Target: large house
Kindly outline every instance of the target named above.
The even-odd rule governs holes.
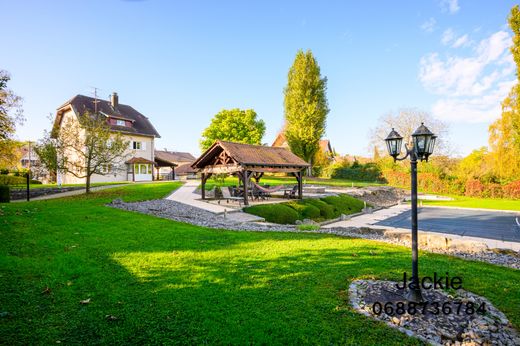
[[[93,114],[97,113],[105,117],[112,131],[121,133],[129,143],[129,147],[119,162],[107,168],[107,175],[100,175],[94,174],[91,178],[91,182],[144,181],[153,181],[154,152],[155,138],[160,138],[159,134],[151,123],[148,118],[130,106],[119,103],[117,93],[113,92],[109,100],[103,100],[81,95],[77,95],[58,108],[54,124],[53,132],[56,136],[60,129],[68,120],[79,121],[79,116],[88,113]],[[85,178],[78,178],[71,174],[58,172],[58,182],[65,184],[74,183],[84,183]]]

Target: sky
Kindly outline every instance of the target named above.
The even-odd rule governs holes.
[[[156,148],[189,152],[198,156],[200,134],[219,110],[233,108],[254,109],[268,127],[263,142],[271,144],[283,123],[283,90],[287,82],[287,73],[299,48],[312,51],[328,81],[327,95],[329,106],[326,135],[338,153],[356,155],[369,155],[369,131],[376,126],[380,117],[403,108],[418,108],[447,123],[449,127],[449,139],[455,155],[466,155],[474,149],[487,145],[489,124],[500,115],[500,104],[516,80],[514,64],[509,50],[512,35],[507,25],[507,15],[516,2],[503,0],[345,1],[142,1],[93,0],[85,1],[24,1],[0,0],[2,23],[2,48],[0,54],[0,67],[12,75],[8,87],[24,99],[25,124],[18,128],[16,136],[21,140],[38,140],[50,126],[49,114],[54,115],[58,107],[77,94],[93,96],[94,87],[98,88],[98,97],[107,99],[113,91],[119,93],[119,102],[130,105],[149,118],[162,137],[156,141]]]

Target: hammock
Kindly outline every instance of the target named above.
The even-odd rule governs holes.
[[[283,185],[275,186],[271,188],[266,188],[259,185],[255,183],[252,184],[259,190],[266,193],[273,193],[281,190],[285,188],[285,186]]]

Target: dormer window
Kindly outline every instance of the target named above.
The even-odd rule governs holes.
[[[126,126],[126,122],[124,120],[116,119],[116,125],[119,126]]]

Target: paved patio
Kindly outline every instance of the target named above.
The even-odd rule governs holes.
[[[217,214],[225,214],[228,219],[237,221],[238,222],[252,222],[263,221],[263,218],[242,212],[241,210],[237,210],[238,203],[230,203],[226,205],[214,203],[210,203],[201,200],[201,195],[194,193],[200,184],[200,180],[189,180],[182,186],[176,190],[169,196],[164,199],[176,201],[182,203]]]

